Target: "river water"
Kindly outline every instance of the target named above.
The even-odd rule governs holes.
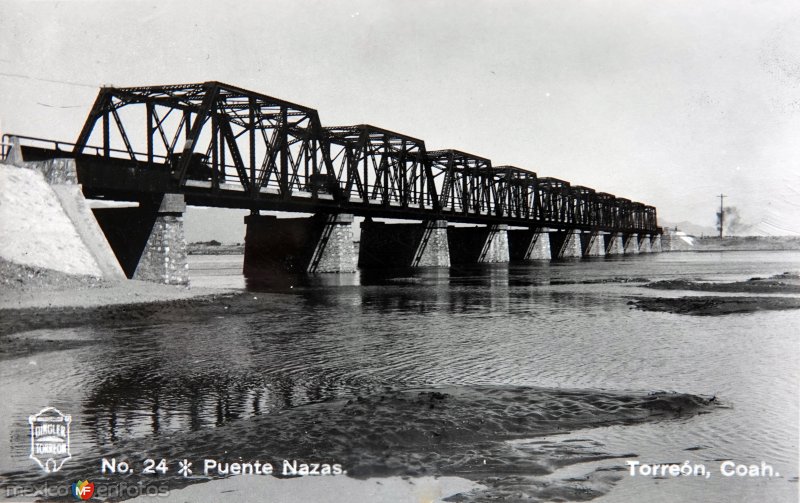
[[[18,473],[30,469],[27,417],[49,404],[73,415],[72,450],[91,454],[120,440],[206,429],[308,403],[343,397],[379,386],[460,385],[508,385],[629,391],[676,391],[716,397],[726,407],[686,419],[578,430],[568,435],[596,442],[609,452],[629,453],[642,463],[704,463],[714,472],[711,478],[622,476],[610,491],[595,501],[797,501],[800,400],[800,311],[771,311],[720,316],[691,316],[633,310],[627,301],[638,296],[683,296],[697,293],[645,289],[638,282],[601,280],[677,279],[730,281],[800,270],[798,252],[729,252],[721,253],[669,253],[577,261],[392,272],[385,274],[324,275],[310,280],[287,280],[276,285],[249,285],[250,291],[219,303],[246,303],[247,307],[228,317],[224,305],[215,306],[212,316],[176,310],[164,315],[38,331],[18,336],[84,341],[79,347],[0,360],[0,394],[4,402],[0,424],[0,473]],[[245,289],[240,256],[190,256],[192,284]],[[721,459],[744,464],[770,463],[779,474],[771,478],[723,477],[718,470]],[[590,471],[597,466],[581,465],[568,467],[562,476]],[[609,459],[602,464],[620,469],[624,459]]]

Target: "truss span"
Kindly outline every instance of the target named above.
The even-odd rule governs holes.
[[[219,82],[123,88],[102,87],[75,144],[18,137],[25,159],[74,156],[80,180],[88,197],[137,200],[149,193],[182,192],[189,204],[267,210],[344,213],[373,217],[399,218],[622,232],[660,233],[654,207],[550,177],[538,177],[537,173],[513,166],[493,166],[490,159],[452,149],[428,151],[423,140],[370,125],[323,127],[314,109]]]

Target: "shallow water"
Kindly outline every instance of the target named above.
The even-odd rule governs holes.
[[[646,463],[703,462],[716,471],[710,479],[623,477],[600,501],[796,501],[798,488],[798,420],[800,396],[800,310],[700,317],[632,310],[626,301],[638,296],[692,295],[697,292],[652,291],[635,282],[583,283],[618,278],[736,280],[800,270],[800,254],[791,252],[662,253],[658,254],[560,263],[405,271],[382,274],[325,275],[311,280],[291,279],[224,300],[200,313],[194,310],[140,319],[13,335],[89,341],[79,348],[33,354],[0,361],[0,395],[5,400],[0,419],[0,466],[0,473],[27,471],[36,476],[30,461],[27,416],[49,405],[73,415],[72,451],[96,459],[98,447],[128,439],[207,429],[294,406],[363,393],[386,386],[395,387],[450,384],[511,385],[641,391],[666,390],[714,396],[730,407],[687,419],[576,431],[569,436],[598,442],[611,452],[637,454]],[[191,256],[193,285],[245,287],[238,273],[241,256]],[[725,478],[718,473],[719,459],[771,464],[780,475],[773,478]],[[601,464],[571,466],[565,476],[590,472]],[[624,467],[622,459],[602,461],[602,467]],[[236,315],[226,315],[225,303],[235,307]],[[223,447],[207,446],[211,455]],[[236,444],[223,448],[235,454]]]

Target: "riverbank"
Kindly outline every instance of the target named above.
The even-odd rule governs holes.
[[[68,274],[50,269],[21,265],[0,259],[0,310],[13,310],[42,308],[55,309],[86,308],[174,301],[224,294],[228,290],[209,288],[199,288],[165,285],[133,280],[115,281],[107,281],[93,276]]]
[[[716,237],[706,237],[694,238],[692,251],[777,251],[796,250],[800,251],[800,236],[731,236],[722,238]]]
[[[216,241],[210,241],[206,242],[195,242],[187,244],[187,255],[244,255],[244,244],[240,243],[232,244],[223,244]]]

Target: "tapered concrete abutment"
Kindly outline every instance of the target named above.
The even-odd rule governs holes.
[[[244,266],[243,273],[247,278],[257,278],[267,275],[291,273],[297,274],[308,273],[352,273],[356,271],[355,254],[352,225],[353,214],[318,214],[312,217],[280,219],[274,216],[252,214],[245,217],[246,228]]]
[[[182,285],[188,284],[188,268],[186,244],[183,226],[183,216],[186,206],[182,194],[164,194],[161,198],[139,201],[139,207],[121,208],[99,208],[93,210],[98,223],[128,278],[160,283]]]
[[[547,229],[539,229],[515,229],[507,231],[508,235],[509,256],[510,260],[515,261],[551,260],[550,241]]]
[[[447,232],[447,222],[443,220],[436,220],[419,223],[408,223],[392,224],[367,220],[361,224],[361,233],[358,266],[364,268],[445,267],[450,267],[450,259]]]
[[[499,263],[505,263],[509,261],[508,225],[497,225],[470,227],[448,227],[447,236],[450,253],[450,260],[452,264]]]
[[[579,230],[569,230],[565,231],[557,230],[550,230],[549,235],[552,259],[582,258],[581,238],[581,234]]]
[[[624,235],[624,254],[639,254],[639,246],[638,235],[634,233]]]
[[[604,233],[597,231],[593,232],[584,232],[580,234],[582,257],[601,257],[605,256],[605,252]]]
[[[622,233],[614,232],[615,233],[606,234],[604,235],[605,249],[606,247],[605,254],[610,256],[613,255],[620,255],[624,254],[624,239]]]

